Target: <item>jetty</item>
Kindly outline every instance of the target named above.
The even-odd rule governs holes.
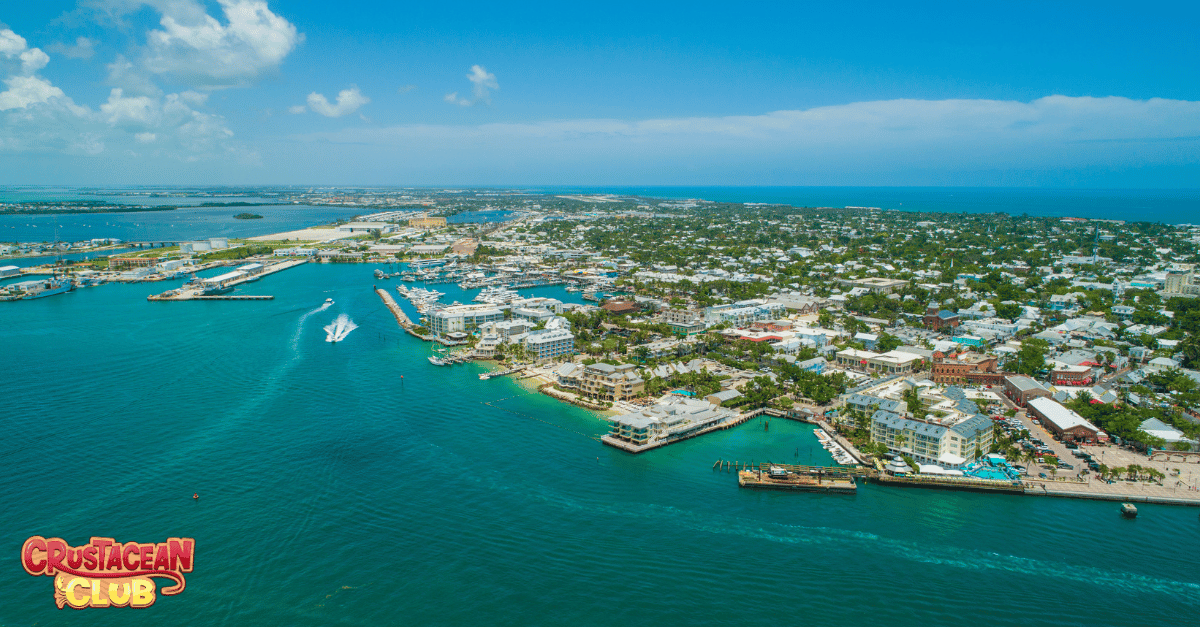
[[[400,327],[413,336],[426,341],[436,341],[440,338],[430,335],[422,335],[415,330],[415,326],[403,311],[399,305],[386,290],[375,288],[375,290],[385,305],[390,310]]]
[[[739,487],[755,489],[853,494],[857,493],[856,473],[849,469],[830,467],[815,467],[762,463],[755,468],[738,472]]]
[[[521,367],[515,367],[506,370],[484,373],[479,375],[479,380],[489,380],[489,379],[522,372],[525,368]]]

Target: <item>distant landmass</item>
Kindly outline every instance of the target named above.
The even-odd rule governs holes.
[[[260,215],[247,212],[243,212],[232,216],[236,219],[247,220],[258,219],[262,219],[264,216]]]

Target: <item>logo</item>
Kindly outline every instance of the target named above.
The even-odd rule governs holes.
[[[155,544],[119,543],[110,538],[92,538],[87,545],[72,547],[60,538],[33,536],[26,540],[21,551],[22,566],[30,575],[54,577],[54,598],[58,608],[121,607],[146,608],[156,602],[155,578],[170,579],[174,584],[162,589],[161,594],[169,596],[181,593],[187,585],[183,573],[192,572],[195,544],[193,538],[170,538],[165,542]]]

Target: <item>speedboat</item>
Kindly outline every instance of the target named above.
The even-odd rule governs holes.
[[[334,302],[332,298],[327,298],[325,302],[327,304],[333,304]]]

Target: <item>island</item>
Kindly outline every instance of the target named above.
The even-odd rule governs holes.
[[[263,216],[247,212],[243,212],[232,216],[236,219],[245,220],[262,219]]]

